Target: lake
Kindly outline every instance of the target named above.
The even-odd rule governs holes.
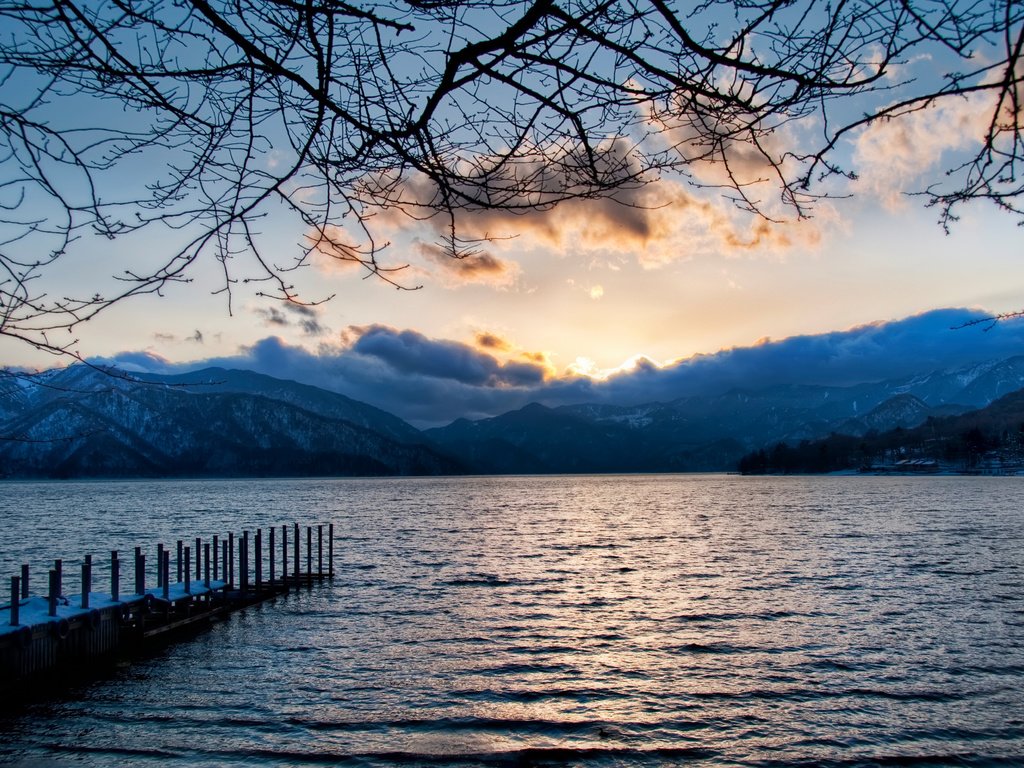
[[[0,762],[24,765],[545,765],[1024,765],[1024,478],[768,477],[673,475],[631,476],[0,483],[0,573],[5,589],[23,561],[32,563],[33,592],[41,594],[52,558],[75,564],[88,551],[104,564],[111,548],[155,550],[156,542],[289,523],[336,523],[336,580],[233,615],[192,640],[176,643],[53,697],[0,714]]]

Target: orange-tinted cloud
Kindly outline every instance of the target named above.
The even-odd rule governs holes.
[[[484,349],[504,352],[509,350],[513,347],[508,341],[490,332],[478,332],[475,337],[475,342],[477,346]]]
[[[918,190],[922,185],[921,176],[941,161],[942,153],[980,146],[995,109],[992,93],[976,93],[963,98],[947,98],[929,107],[889,120],[875,122],[860,133],[855,142],[854,166],[858,173],[860,186],[875,196],[890,209],[899,209],[906,203],[905,192]]]
[[[612,178],[621,178],[621,185],[602,198],[572,198],[555,203],[559,196],[582,189],[579,166],[567,161],[542,167],[539,160],[515,163],[508,179],[489,180],[488,200],[495,207],[470,205],[453,213],[456,233],[466,242],[491,241],[488,249],[462,260],[461,266],[440,244],[421,245],[421,253],[436,265],[446,265],[457,280],[507,285],[511,282],[510,263],[496,254],[511,244],[520,251],[531,246],[550,249],[562,254],[609,253],[628,254],[649,268],[705,254],[783,250],[797,244],[814,245],[820,237],[816,227],[805,222],[789,225],[754,217],[721,198],[717,192],[702,193],[677,180],[643,178],[639,164],[621,142],[611,142],[605,162],[612,165]],[[433,243],[450,242],[452,218],[431,212],[440,195],[428,178],[414,175],[398,183],[388,180],[392,203],[375,218],[376,223],[392,230],[409,232]],[[755,169],[756,156],[738,149],[740,161]],[[516,185],[521,178],[529,179],[529,186]]]
[[[314,265],[322,269],[348,271],[360,268],[365,258],[359,245],[352,241],[348,234],[343,228],[333,225],[328,225],[320,229],[312,228],[306,232],[305,237]]]
[[[515,262],[501,258],[488,251],[472,251],[453,256],[440,245],[431,243],[420,243],[418,250],[435,269],[432,273],[450,287],[472,283],[489,285],[497,287],[507,287],[513,284],[519,273],[519,266]]]

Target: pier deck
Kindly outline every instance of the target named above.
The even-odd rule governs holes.
[[[17,688],[43,677],[58,680],[63,673],[73,673],[92,660],[138,650],[150,642],[190,628],[197,628],[215,618],[288,592],[334,578],[333,524],[327,526],[326,554],[323,525],[306,527],[306,547],[301,547],[300,528],[296,523],[291,543],[288,526],[282,526],[278,552],[274,528],[268,529],[269,541],[265,550],[263,530],[206,542],[195,538],[195,550],[177,541],[176,581],[171,581],[171,552],[161,544],[157,546],[155,574],[157,586],[147,588],[146,556],[136,547],[134,592],[121,593],[121,562],[116,551],[111,551],[109,592],[92,592],[92,557],[87,555],[82,563],[82,591],[66,596],[62,593],[63,563],[57,560],[49,573],[49,592],[46,597],[30,596],[28,587],[29,567],[22,565],[22,574],[11,578],[10,602],[0,605],[0,690]]]

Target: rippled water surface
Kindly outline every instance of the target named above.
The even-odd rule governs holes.
[[[575,765],[1024,765],[1024,478],[748,478],[725,476],[620,476],[370,480],[311,480],[0,484],[0,574],[5,582],[28,559],[37,587],[50,560],[131,547],[287,522],[334,522],[338,536],[336,581],[238,613],[192,640],[175,644],[52,698],[0,715],[0,762],[45,765],[169,764],[174,765],[452,764]]]

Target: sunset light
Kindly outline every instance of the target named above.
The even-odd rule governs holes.
[[[880,768],[884,766],[1024,767],[1024,72],[1024,1],[997,0],[0,0],[0,689],[0,765],[472,768]]]

